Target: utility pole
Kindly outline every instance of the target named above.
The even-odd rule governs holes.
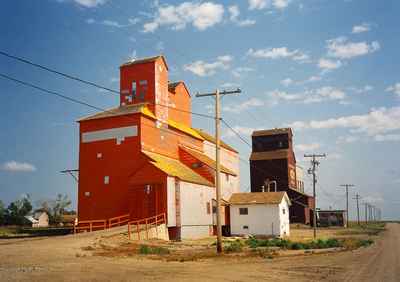
[[[365,207],[365,224],[369,223],[368,222],[368,206],[369,204],[368,203],[364,203]]]
[[[339,186],[347,188],[346,189],[346,218],[347,222],[346,226],[348,229],[349,223],[349,212],[348,195],[348,190],[350,187],[354,187],[356,185],[350,184],[343,184]]]
[[[313,196],[314,200],[313,219],[313,235],[314,239],[316,238],[317,226],[317,220],[316,209],[317,205],[316,196],[316,182],[317,184],[316,175],[316,170],[317,166],[321,163],[316,159],[319,158],[325,158],[327,154],[316,154],[306,155],[305,153],[304,157],[307,158],[312,158],[311,162],[311,166],[312,166],[308,171],[308,173],[313,175]]]
[[[241,93],[241,90],[239,89],[231,91],[224,91],[220,92],[218,89],[212,93],[197,93],[195,97],[200,97],[215,96],[215,143],[216,165],[215,169],[216,173],[215,179],[216,193],[216,200],[217,208],[216,212],[217,222],[217,252],[220,253],[222,252],[222,236],[221,217],[221,213],[220,209],[221,205],[220,168],[220,123],[221,119],[220,114],[220,96],[232,94],[236,94]]]
[[[353,199],[355,199],[357,204],[357,224],[360,225],[360,221],[359,210],[359,201],[361,198],[359,194],[357,193]]]

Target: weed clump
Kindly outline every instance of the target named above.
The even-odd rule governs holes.
[[[237,240],[229,243],[225,246],[224,247],[224,251],[228,253],[237,252],[241,252],[243,249],[243,245],[244,245],[239,239]]]
[[[152,246],[146,245],[141,245],[139,249],[139,254],[150,255],[148,254],[165,255],[170,253],[170,252],[167,248],[161,247]]]

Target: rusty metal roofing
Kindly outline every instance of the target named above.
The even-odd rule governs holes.
[[[291,128],[273,128],[275,129],[263,130],[253,131],[252,136],[266,136],[282,134],[288,133],[292,134],[292,132]]]
[[[212,136],[206,132],[200,129],[193,128],[197,133],[201,135],[204,139],[214,144],[216,143],[216,139]],[[221,140],[220,139],[220,143],[221,147],[233,152],[238,153],[235,149],[226,143]]]
[[[176,177],[183,181],[202,185],[214,187],[214,184],[213,184],[203,177],[195,172],[187,166],[183,164],[183,163],[176,159],[170,158],[153,152],[141,151],[152,160],[151,163],[156,167],[165,173],[170,176]]]
[[[188,153],[198,160],[205,164],[214,170],[215,170],[216,166],[216,164],[214,160],[208,157],[208,156],[201,152],[190,149],[186,147],[181,146],[180,148]],[[222,165],[220,166],[221,172],[228,174],[229,174],[233,176],[237,176],[237,174],[231,170]]]
[[[286,193],[287,192],[253,192],[249,193],[233,193],[229,201],[230,204],[280,204],[285,197],[287,201],[290,206],[290,201]]]
[[[162,55],[157,55],[157,56],[141,58],[139,59],[135,59],[122,64],[120,67],[123,67],[137,64],[141,64],[151,62],[153,62],[159,59],[162,59],[168,71],[168,66],[166,62],[165,57]]]
[[[259,160],[265,160],[282,159],[286,159],[288,158],[289,150],[287,149],[283,149],[279,150],[270,151],[262,152],[252,152],[250,156],[250,160],[256,161]]]

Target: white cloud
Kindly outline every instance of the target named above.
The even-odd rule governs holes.
[[[305,82],[307,83],[308,82],[313,82],[320,81],[322,78],[319,76],[313,76],[309,77]]]
[[[320,88],[311,90],[307,90],[303,92],[292,94],[290,94],[284,91],[275,90],[268,93],[269,96],[274,100],[274,104],[276,104],[280,101],[289,101],[306,104],[323,102],[326,101],[342,101],[346,99],[346,94],[341,90],[330,86],[326,86]]]
[[[354,87],[349,87],[348,89],[355,92],[355,93],[360,94],[369,92],[373,90],[373,86],[369,85],[366,85],[360,88]]]
[[[353,143],[359,140],[359,137],[357,136],[341,136],[337,139],[336,143],[339,144],[344,144]]]
[[[354,115],[328,119],[326,120],[298,121],[292,122],[289,126],[300,130],[303,129],[322,129],[345,128],[351,129],[353,133],[365,133],[371,136],[385,133],[400,129],[400,107],[387,108],[383,107],[376,109],[372,109],[369,113],[361,115]]]
[[[219,87],[226,88],[231,88],[238,87],[241,85],[237,83],[227,82],[226,82],[220,85],[222,86]]]
[[[163,25],[169,27],[173,30],[183,30],[187,25],[191,25],[199,30],[204,30],[213,26],[221,22],[224,14],[224,9],[223,5],[210,2],[205,2],[201,3],[195,2],[184,2],[178,5],[159,5],[157,2],[155,6],[157,10],[153,17],[153,21],[144,24],[143,28],[143,32],[153,32]]]
[[[217,57],[216,61],[208,63],[201,60],[196,61],[192,63],[184,65],[183,69],[186,71],[190,71],[196,75],[204,77],[205,76],[210,76],[215,74],[217,70],[225,70],[230,68],[230,63],[233,59],[232,57],[228,55],[223,55],[225,56],[221,56]]]
[[[313,143],[309,144],[301,144],[295,145],[295,149],[298,151],[303,152],[309,152],[314,151],[320,148],[321,146],[321,144],[319,143]]]
[[[241,77],[244,73],[248,73],[254,71],[254,69],[249,67],[238,67],[233,70],[232,71],[233,76],[237,77],[237,78]]]
[[[276,59],[289,58],[295,60],[295,61],[304,62],[309,60],[309,56],[299,50],[295,50],[291,51],[286,47],[280,47],[276,48],[271,48],[261,49],[255,50],[251,48],[248,50],[247,55],[256,58],[272,59]]]
[[[388,87],[389,88],[386,88],[387,93],[388,92],[392,92],[400,97],[400,83],[397,83],[393,85]]]
[[[80,6],[87,8],[93,8],[98,6],[101,5],[105,4],[108,0],[72,0],[72,1]],[[65,0],[59,0],[59,2],[65,2]]]
[[[259,10],[263,9],[267,7],[267,0],[248,0],[249,8],[251,10]]]
[[[370,30],[370,24],[366,23],[361,23],[363,24],[353,26],[352,31],[353,35],[354,34],[360,33],[367,32]]]
[[[264,102],[261,100],[256,98],[252,98],[248,100],[239,104],[231,105],[223,107],[223,110],[227,112],[238,113],[253,107],[257,107],[264,106]]]
[[[235,126],[231,127],[239,134],[243,136],[248,137],[256,130],[261,130],[261,129],[249,127]],[[228,138],[237,137],[237,135],[228,128],[227,128],[223,136],[224,138]]]
[[[386,141],[400,141],[400,134],[389,134],[383,135],[379,134],[374,137],[375,141],[383,142]]]
[[[287,78],[280,81],[280,82],[282,85],[287,87],[294,83],[294,82],[291,78]]]
[[[128,23],[126,24],[122,24],[116,21],[110,20],[106,20],[98,21],[92,18],[90,18],[86,20],[86,23],[91,24],[97,24],[115,28],[123,28],[127,27],[132,26],[138,23],[140,20],[136,18],[132,18],[128,19]]]
[[[30,163],[13,161],[9,161],[9,162],[4,163],[1,168],[2,170],[12,172],[31,172],[36,171],[36,167]]]
[[[233,5],[233,6],[228,7],[228,11],[230,15],[229,18],[232,22],[241,27],[245,27],[250,26],[255,24],[256,22],[257,21],[248,19],[244,20],[241,20],[239,19],[240,11],[238,6],[237,5]]]
[[[318,63],[318,67],[326,71],[337,69],[341,67],[342,65],[341,61],[337,60],[338,61],[328,60],[330,59],[321,58]]]
[[[273,8],[281,10],[287,8],[291,1],[292,0],[248,0],[249,8],[251,10],[261,10],[267,8]]]
[[[338,38],[327,40],[327,44],[328,54],[331,57],[343,59],[352,59],[350,58],[366,55],[370,53],[374,53],[380,49],[380,44],[376,40],[369,44],[366,42],[349,42],[346,37],[338,37]]]

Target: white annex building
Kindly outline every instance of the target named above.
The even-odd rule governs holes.
[[[280,237],[289,236],[290,231],[289,220],[289,207],[291,203],[289,198],[285,192],[255,192],[251,193],[233,193],[229,201],[230,208],[231,234],[240,236],[245,235],[278,236]]]
[[[26,219],[31,223],[33,228],[40,227],[48,227],[49,225],[49,217],[47,213],[45,212],[35,212],[34,214],[29,216],[25,216]]]

